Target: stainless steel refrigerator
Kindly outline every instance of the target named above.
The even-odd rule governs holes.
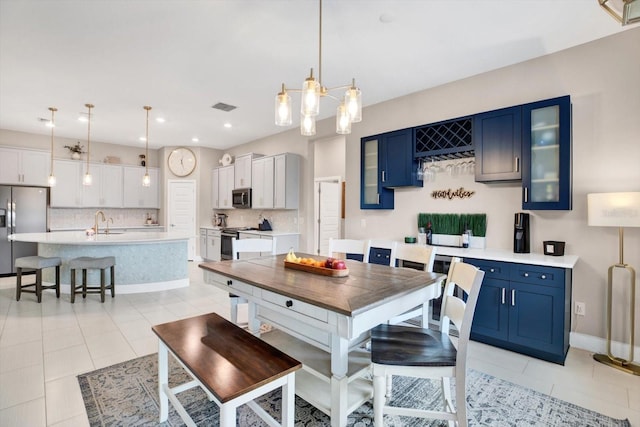
[[[15,259],[26,256],[37,255],[37,243],[13,242],[8,240],[8,235],[16,233],[47,232],[47,217],[48,187],[25,187],[0,185],[0,275],[7,275],[15,273]]]

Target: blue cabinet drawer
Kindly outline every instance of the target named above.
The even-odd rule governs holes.
[[[477,267],[481,270],[485,272],[485,277],[490,278],[504,280],[509,280],[510,276],[509,272],[510,268],[510,264],[504,262],[488,260],[478,259],[465,258],[464,262],[468,263]]]
[[[527,283],[545,286],[558,287],[563,287],[565,283],[565,270],[561,268],[537,266],[522,264],[512,264],[510,271],[511,271],[510,280],[522,283]]]
[[[386,265],[390,265],[391,251],[390,249],[379,248],[371,247],[369,254],[369,263],[376,264]]]

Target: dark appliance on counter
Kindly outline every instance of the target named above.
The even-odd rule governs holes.
[[[244,188],[242,189],[236,189],[232,190],[232,206],[235,208],[251,208],[252,196],[252,192],[251,188]]]
[[[20,257],[37,255],[37,243],[15,242],[8,240],[8,235],[16,233],[34,233],[47,231],[47,216],[48,188],[42,187],[0,186],[0,276],[15,274],[15,259]]]
[[[530,253],[530,227],[529,214],[520,212],[515,214],[514,229],[514,253]]]

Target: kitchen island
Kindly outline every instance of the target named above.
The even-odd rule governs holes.
[[[115,256],[116,260],[115,277],[116,293],[135,293],[165,290],[188,286],[188,240],[194,236],[181,233],[159,232],[117,232],[89,236],[83,231],[67,231],[63,232],[33,233],[18,233],[8,237],[15,241],[38,243],[38,256],[51,257],[58,257],[62,258],[61,275],[61,289],[63,293],[70,293],[70,271],[68,265],[70,259],[83,256],[96,257]],[[92,284],[99,283],[99,271],[89,271],[88,282]],[[54,283],[54,271],[43,270],[43,281]]]

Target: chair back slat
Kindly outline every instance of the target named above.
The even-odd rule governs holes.
[[[330,238],[329,243],[329,257],[334,257],[349,254],[363,255],[363,262],[367,263],[369,255],[369,240],[345,239],[336,239]]]
[[[436,252],[432,246],[428,246],[412,244],[401,244],[403,243],[397,245],[395,254],[398,261],[399,267],[404,267],[404,261],[422,264],[424,271],[432,271]]]
[[[232,238],[232,245],[233,259],[239,259],[240,253],[247,254],[251,254],[257,257],[261,256],[261,253],[270,253],[275,256],[276,252],[276,236],[271,239],[264,239],[256,238],[240,239]]]

